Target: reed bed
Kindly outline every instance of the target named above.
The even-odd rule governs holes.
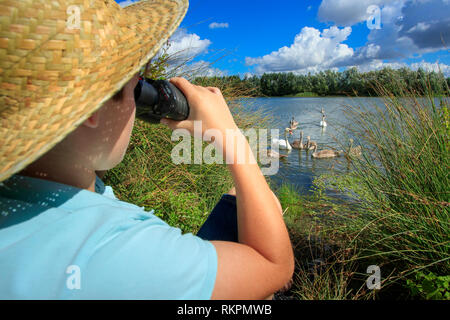
[[[422,92],[411,92],[404,86],[399,84],[402,95],[394,96],[380,85],[376,88],[383,101],[383,106],[373,106],[369,108],[362,106],[347,106],[346,113],[353,121],[352,127],[348,128],[363,147],[362,157],[352,159],[354,175],[364,190],[365,196],[359,198],[362,208],[356,216],[346,220],[342,231],[353,236],[352,242],[361,250],[358,260],[379,265],[385,276],[384,288],[392,286],[401,292],[403,297],[409,297],[408,292],[401,290],[408,284],[410,290],[419,283],[416,276],[420,271],[442,276],[450,275],[450,229],[449,208],[450,202],[449,177],[450,167],[448,95],[437,97],[429,90]],[[428,295],[428,298],[440,296]]]

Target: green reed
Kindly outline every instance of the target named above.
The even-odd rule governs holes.
[[[345,111],[353,123],[349,129],[362,146],[362,156],[352,158],[355,176],[367,193],[367,197],[361,197],[362,209],[356,216],[346,221],[342,231],[347,233],[352,232],[354,236],[353,240],[364,253],[359,257],[385,266],[385,275],[390,274],[390,278],[386,285],[396,282],[402,284],[422,269],[441,275],[448,275],[450,271],[450,230],[449,207],[450,203],[449,178],[450,166],[448,96],[436,97],[429,91],[419,93],[410,91],[399,83],[403,95],[395,97],[380,85],[377,89],[383,101],[383,107],[348,106]]]

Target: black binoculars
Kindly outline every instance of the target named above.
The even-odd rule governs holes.
[[[159,123],[161,118],[166,118],[179,121],[187,119],[189,115],[189,106],[186,98],[182,92],[178,88],[168,81],[164,80],[154,80],[141,77],[137,85],[134,90],[134,94],[136,106],[136,117],[151,123]]]

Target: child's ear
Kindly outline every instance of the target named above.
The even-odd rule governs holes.
[[[86,127],[92,128],[94,129],[98,127],[99,123],[100,114],[99,110],[95,112],[89,117],[89,118],[84,121],[83,125],[88,126]]]

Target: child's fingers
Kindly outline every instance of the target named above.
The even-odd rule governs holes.
[[[170,79],[170,82],[176,86],[177,88],[181,90],[188,100],[190,99],[195,91],[195,86],[186,79],[184,78],[179,77],[175,77]]]
[[[181,121],[177,121],[169,119],[164,118],[160,120],[160,123],[165,125],[169,127],[169,128],[173,130],[178,129],[185,129],[189,130],[190,124],[190,122],[186,120]]]

